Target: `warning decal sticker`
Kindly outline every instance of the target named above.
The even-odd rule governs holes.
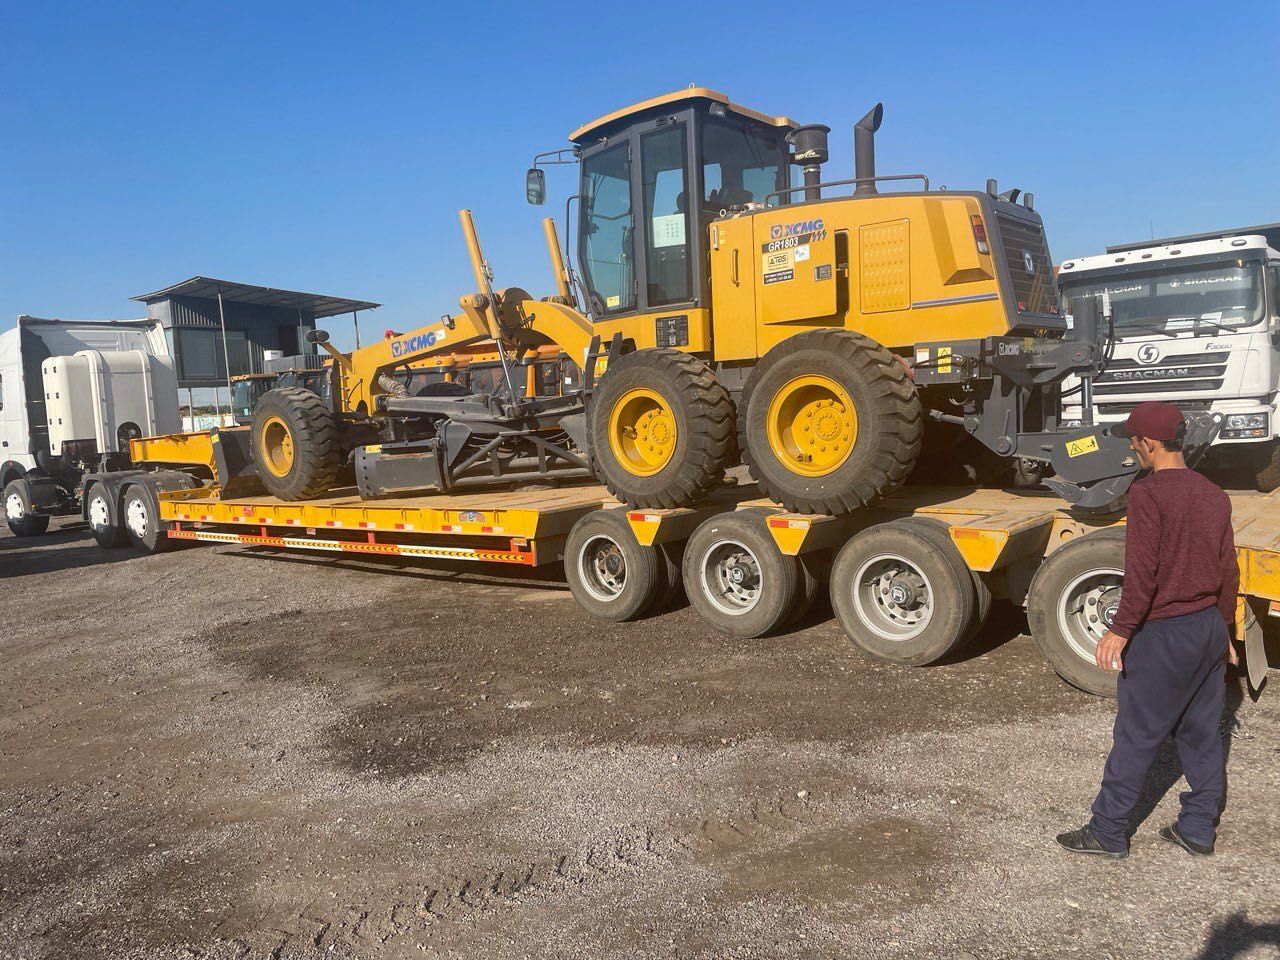
[[[1075,457],[1095,452],[1099,450],[1099,446],[1096,435],[1092,435],[1066,442],[1066,451],[1069,457]]]
[[[762,254],[762,267],[763,283],[767,285],[778,282],[791,281],[794,277],[794,249],[782,249]]]

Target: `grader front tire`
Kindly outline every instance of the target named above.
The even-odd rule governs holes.
[[[255,406],[252,427],[252,448],[258,475],[270,494],[286,502],[314,499],[331,490],[339,468],[339,433],[336,418],[318,395],[304,388],[275,388],[265,393]]]
[[[673,349],[645,349],[625,355],[611,364],[594,399],[591,425],[594,466],[599,479],[615,497],[636,508],[673,508],[695,504],[720,482],[735,453],[735,410],[728,393],[703,361]]]
[[[902,363],[890,351],[863,335],[843,330],[815,330],[795,335],[769,351],[752,372],[742,393],[739,441],[744,460],[762,492],[796,513],[845,514],[880,499],[901,485],[917,462],[923,433],[923,412],[917,393]]]

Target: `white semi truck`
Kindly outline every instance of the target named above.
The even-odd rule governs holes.
[[[1168,400],[1187,412],[1219,412],[1224,416],[1221,432],[1205,457],[1206,466],[1247,471],[1257,488],[1267,493],[1280,487],[1280,223],[1258,226],[1107,247],[1107,253],[1063,261],[1057,276],[1066,315],[1083,298],[1093,298],[1098,306],[1103,334],[1113,334],[1114,350],[1104,372],[1093,379],[1092,415],[1098,424],[1123,420],[1139,401]],[[1062,417],[1067,422],[1082,421],[1082,392],[1077,379],[1069,378],[1064,384]]]
[[[159,323],[148,321],[66,321],[21,316],[14,328],[0,333],[0,480],[5,518],[15,536],[35,536],[46,531],[51,516],[82,511],[83,479],[93,472],[129,469],[129,441],[139,437],[175,433],[180,429],[177,384],[164,331]]]

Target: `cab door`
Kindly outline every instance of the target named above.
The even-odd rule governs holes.
[[[712,338],[714,358],[720,361],[754,359],[757,355],[756,287],[754,266],[752,218],[738,217],[714,222],[709,227],[710,235]]]

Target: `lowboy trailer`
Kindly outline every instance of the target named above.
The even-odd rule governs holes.
[[[1051,493],[1020,490],[909,486],[870,507],[842,516],[791,513],[748,484],[725,483],[695,507],[638,510],[617,503],[603,486],[590,484],[518,491],[486,489],[369,500],[350,489],[299,503],[264,495],[248,463],[248,430],[228,427],[205,434],[136,441],[133,459],[176,459],[172,444],[207,448],[214,483],[188,482],[154,490],[154,528],[132,539],[143,548],[193,542],[435,561],[465,561],[533,567],[562,562],[574,598],[593,616],[623,622],[657,611],[683,590],[695,612],[711,626],[733,636],[759,638],[803,618],[821,588],[829,589],[833,611],[850,640],[873,658],[920,667],[954,652],[980,630],[996,598],[1025,607],[1032,636],[1045,659],[1064,680],[1088,693],[1113,695],[1116,677],[1095,667],[1092,651],[1119,607],[1124,563],[1123,515],[1082,514]],[[1257,688],[1268,669],[1260,621],[1280,614],[1280,494],[1232,493],[1241,578],[1236,637],[1243,642],[1250,681]]]

